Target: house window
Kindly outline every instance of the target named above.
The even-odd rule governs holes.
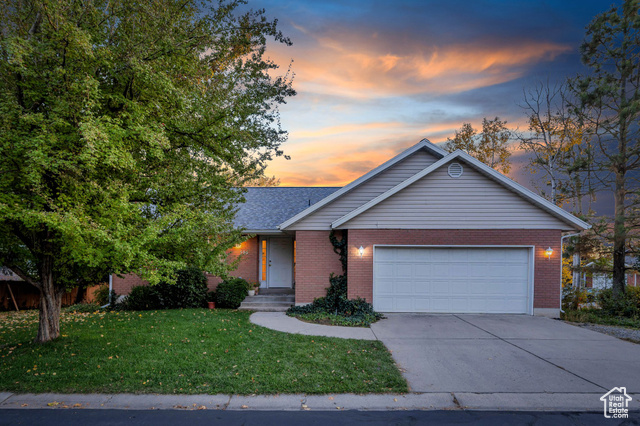
[[[266,281],[267,277],[267,243],[266,239],[263,239],[261,243],[261,281]]]

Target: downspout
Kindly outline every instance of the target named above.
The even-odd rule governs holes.
[[[560,269],[560,312],[564,314],[564,312],[562,308],[562,283],[563,261],[563,247],[564,239],[566,238],[578,236],[582,233],[581,232],[577,232],[579,233],[568,234],[561,237],[560,263],[561,268]]]
[[[102,308],[106,308],[107,306],[111,306],[111,305],[113,301],[111,300],[112,298],[112,289],[113,285],[112,274],[109,274],[109,289],[108,302],[106,305],[102,306]]]

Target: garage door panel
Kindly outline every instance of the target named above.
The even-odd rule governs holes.
[[[412,264],[408,263],[399,263],[395,265],[395,276],[402,278],[411,278],[414,274],[413,270],[414,268]]]
[[[449,287],[449,280],[435,280],[425,283],[428,287],[430,294],[437,295],[449,295],[450,292]]]
[[[377,247],[374,256],[374,308],[383,312],[492,313],[529,313],[530,308],[529,293],[529,250],[525,248],[445,248],[407,247],[399,248]]]
[[[414,285],[413,281],[396,281],[396,284],[393,290],[396,295],[405,295],[409,297],[414,293]]]
[[[379,263],[374,266],[376,275],[377,276],[381,278],[393,278],[394,276],[394,265],[391,263]]]
[[[448,279],[450,276],[450,264],[443,262],[430,262],[431,268],[431,276],[435,279]]]

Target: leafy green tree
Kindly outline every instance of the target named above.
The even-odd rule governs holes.
[[[581,119],[591,130],[590,136],[595,149],[593,155],[589,160],[591,168],[597,172],[604,189],[613,193],[614,205],[613,227],[599,226],[602,235],[611,242],[613,254],[613,292],[618,298],[625,292],[625,259],[629,241],[640,227],[640,202],[637,174],[640,169],[640,146],[638,142],[640,127],[640,3],[636,0],[625,0],[620,7],[612,7],[606,12],[597,15],[587,27],[586,37],[581,47],[581,60],[590,70],[589,75],[580,75],[570,81],[570,87],[578,100],[574,106]]]
[[[232,226],[233,204],[242,199],[242,191],[235,188],[235,183],[263,168],[268,160],[283,153],[280,147],[287,135],[279,126],[277,106],[294,94],[289,73],[275,77],[277,65],[265,57],[266,39],[291,44],[264,15],[264,10],[238,13],[239,0],[211,4],[190,0],[154,0],[141,2],[125,0],[26,0],[0,3],[0,195],[0,261],[40,291],[40,321],[36,341],[43,342],[58,338],[61,295],[71,287],[98,281],[107,273],[137,273],[152,284],[175,279],[174,271],[190,266],[218,275],[226,273],[225,251],[243,238]]]
[[[490,120],[483,118],[482,131],[479,135],[470,123],[464,123],[460,131],[456,131],[453,139],[448,138],[445,147],[450,153],[458,149],[464,151],[493,168],[505,174],[511,170],[510,159],[511,153],[508,146],[513,133],[506,126],[507,122],[497,118]]]

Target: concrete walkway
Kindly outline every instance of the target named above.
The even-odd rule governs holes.
[[[370,328],[358,327],[348,327],[323,325],[304,322],[292,317],[287,316],[284,312],[256,312],[250,316],[250,321],[255,324],[261,326],[278,331],[296,334],[343,338],[348,339],[377,340],[376,336]]]
[[[298,394],[260,395],[243,396],[239,395],[169,395],[147,394],[140,395],[130,394],[22,394],[0,393],[0,410],[11,409],[82,409],[131,410],[223,410],[304,411],[350,410],[373,411],[400,410],[513,410],[536,411],[578,411],[601,412],[603,408],[599,393],[479,393],[454,393],[440,392],[435,393],[381,394],[367,394],[363,395],[345,394],[312,395]],[[635,397],[629,407],[632,412],[638,412],[638,401]],[[637,414],[631,414],[630,419],[637,418]]]

